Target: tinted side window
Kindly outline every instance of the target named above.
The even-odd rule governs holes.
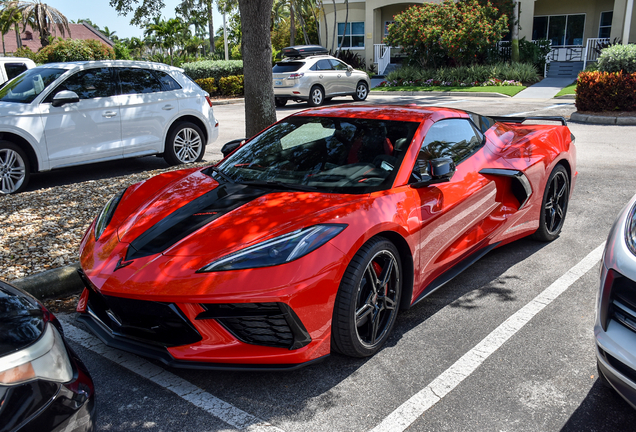
[[[318,71],[327,70],[332,70],[332,67],[330,61],[326,59],[322,59],[324,60],[320,60],[316,63],[317,69]]]
[[[418,158],[422,170],[422,174],[428,174],[428,161],[436,158],[445,157],[451,157],[456,164],[459,163],[480,147],[483,141],[483,137],[470,121],[465,119],[446,119],[438,122],[432,125],[427,134],[422,145]]]
[[[149,70],[133,68],[119,68],[118,71],[121,89],[121,94],[138,94],[158,92],[162,91],[162,87],[160,82]]]
[[[303,62],[278,62],[273,68],[273,73],[285,73],[298,71],[305,63]]]
[[[63,90],[67,90],[75,92],[80,99],[90,99],[100,97],[109,97],[115,95],[114,86],[114,80],[110,68],[95,68],[81,71],[71,76],[62,83],[47,97],[46,102],[50,102],[55,94]]]
[[[4,64],[7,75],[9,81],[10,80],[27,70],[27,68],[26,64],[22,63],[8,63]]]
[[[340,61],[331,59],[330,61],[334,70],[346,70],[348,69],[346,65]]]
[[[173,90],[177,90],[182,88],[180,84],[173,78],[167,73],[162,71],[154,71],[155,76],[158,78],[162,85],[164,90],[167,91]]]

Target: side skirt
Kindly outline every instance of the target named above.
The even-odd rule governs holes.
[[[498,246],[502,242],[497,242],[476,251],[461,261],[431,282],[419,296],[415,300],[411,305],[411,307],[419,302],[453,279],[489,252]]]

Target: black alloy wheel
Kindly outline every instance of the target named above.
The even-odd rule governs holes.
[[[535,239],[541,241],[552,241],[558,237],[563,226],[567,211],[569,196],[569,180],[567,172],[562,165],[557,165],[551,173],[545,188],[540,217],[539,227],[534,236]]]
[[[377,352],[387,340],[396,320],[401,296],[401,264],[398,250],[391,242],[382,237],[377,237],[366,243],[356,254],[349,265],[342,279],[336,299],[332,323],[332,346],[337,352],[354,357],[367,357]]]

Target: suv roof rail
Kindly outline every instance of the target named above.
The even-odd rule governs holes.
[[[322,55],[329,54],[329,51],[325,48],[319,45],[301,45],[299,46],[292,46],[283,48],[282,51],[283,56],[288,57],[306,57],[316,55]]]

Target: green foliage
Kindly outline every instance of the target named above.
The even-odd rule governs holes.
[[[449,59],[458,64],[469,64],[482,61],[489,47],[501,38],[507,31],[508,20],[506,15],[498,16],[500,12],[489,4],[482,6],[475,0],[470,0],[456,3],[451,0],[446,0],[441,4],[427,3],[412,7],[394,17],[395,22],[389,26],[389,31],[384,43],[394,46],[401,46],[404,53],[410,58],[412,63],[425,67],[430,66],[435,67],[446,63]]]
[[[230,96],[241,95],[244,93],[244,78],[242,74],[237,76],[229,76],[220,78],[218,87],[221,94]]]
[[[68,40],[58,40],[40,49],[36,55],[36,62],[40,63],[63,62],[74,61],[115,59],[115,51],[110,47],[98,41],[94,40],[66,39]]]
[[[33,52],[30,48],[29,48],[25,46],[22,47],[17,49],[14,54],[15,57],[21,57],[28,58],[34,61],[36,61],[37,57],[37,53]]]
[[[132,60],[133,58],[130,53],[130,51],[127,46],[118,41],[115,45],[114,49],[115,53],[116,59],[125,60]]]
[[[355,69],[364,70],[366,69],[366,63],[364,57],[362,57],[357,53],[353,51],[348,50],[344,50],[337,53],[337,58],[338,58],[349,65]]]
[[[202,79],[198,79],[194,81],[205,91],[212,95],[216,93],[217,93],[218,89],[214,78],[204,78]]]
[[[182,64],[182,67],[186,75],[193,79],[212,78],[219,82],[221,78],[234,75],[242,75],[243,71],[243,61],[239,60],[217,61],[207,60]]]
[[[628,74],[636,72],[636,44],[631,44],[629,45],[613,45],[602,50],[598,60],[598,70],[602,72],[623,72]]]
[[[425,81],[429,80],[442,82],[477,83],[487,82],[490,79],[496,79],[504,81],[517,81],[529,84],[540,81],[536,70],[532,64],[524,63],[497,63],[492,65],[473,65],[454,67],[444,67],[436,69],[424,69],[414,66],[405,66],[390,73],[386,77],[387,82],[408,82]]]
[[[576,91],[576,108],[580,111],[591,111],[595,112],[610,111],[636,111],[636,73],[628,73],[620,72],[614,73],[597,71],[595,72],[581,72],[578,77]]]

